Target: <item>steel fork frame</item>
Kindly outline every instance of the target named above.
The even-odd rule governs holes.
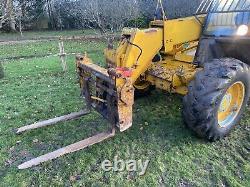
[[[115,134],[115,125],[113,124],[109,130],[107,132],[103,132],[93,136],[80,141],[54,151],[38,157],[25,162],[18,166],[18,169],[26,169],[44,162],[55,159],[66,154],[75,152],[81,150],[90,146],[101,142],[105,140],[114,136]],[[90,114],[90,110],[82,110],[82,111],[66,115],[43,121],[30,125],[25,126],[18,129],[16,133],[19,134],[23,133],[27,131],[44,127],[58,124],[59,122],[73,120],[86,115]]]

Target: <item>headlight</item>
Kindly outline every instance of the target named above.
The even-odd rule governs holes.
[[[240,36],[245,36],[248,32],[248,26],[246,25],[240,25],[237,30],[237,35]]]

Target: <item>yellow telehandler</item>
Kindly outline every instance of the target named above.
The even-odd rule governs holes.
[[[157,12],[161,13],[162,18],[156,15],[149,28],[144,30],[136,29],[124,29],[118,46],[115,50],[111,42],[105,50],[104,54],[106,61],[106,67],[100,67],[85,55],[77,55],[76,63],[82,95],[85,99],[87,106],[86,110],[19,128],[18,133],[37,128],[55,124],[56,122],[74,119],[87,114],[94,109],[107,119],[111,125],[110,130],[47,154],[31,160],[20,165],[18,169],[24,169],[55,158],[65,154],[79,150],[114,136],[116,128],[122,132],[131,127],[133,123],[132,115],[135,95],[147,94],[153,88],[161,89],[167,92],[180,94],[184,96],[183,103],[183,117],[186,125],[200,136],[212,141],[220,139],[227,135],[238,123],[247,104],[250,92],[250,55],[249,51],[250,47],[249,27],[250,17],[250,0],[233,0],[229,1],[219,0],[203,0],[194,15],[190,17],[168,20],[165,15],[161,1],[158,0]]]

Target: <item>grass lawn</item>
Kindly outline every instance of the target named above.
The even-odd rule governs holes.
[[[58,41],[43,41],[39,42],[31,43],[21,44],[23,43],[16,44],[4,45],[0,45],[0,60],[12,57],[33,56],[38,56],[55,55],[59,53]],[[100,52],[102,53],[102,49],[106,46],[106,42],[102,42],[96,43],[98,42],[77,41],[66,41],[65,43],[64,41],[64,46],[66,53],[83,53],[88,50],[88,53],[93,54]],[[101,57],[97,60],[102,59]]]
[[[25,31],[23,32],[23,36],[20,35],[20,33],[15,33],[11,34],[7,33],[1,33],[0,31],[0,41],[17,40],[24,40],[35,39],[50,37],[65,36],[63,37],[70,36],[80,36],[97,34],[98,32],[91,29],[88,30],[86,29],[82,30],[70,30],[66,32],[64,31]]]
[[[197,138],[192,132],[185,128],[181,118],[182,98],[176,95],[167,94],[160,91],[154,91],[150,97],[138,99],[134,106],[134,126],[124,133],[118,133],[114,138],[75,153],[70,154],[30,169],[18,171],[17,166],[22,162],[83,139],[107,128],[107,123],[98,114],[94,113],[75,121],[61,123],[53,127],[35,130],[18,136],[12,131],[17,128],[42,119],[46,119],[75,111],[79,111],[82,107],[83,103],[79,95],[80,91],[76,79],[74,56],[67,56],[69,71],[66,75],[62,73],[58,57],[48,57],[14,61],[4,63],[6,76],[0,82],[0,186],[109,186],[250,186],[250,129],[249,125],[250,119],[250,108],[246,110],[241,124],[225,139],[214,143],[210,143]],[[139,176],[137,172],[104,172],[100,166],[103,160],[108,159],[112,161],[116,155],[121,160],[151,160],[145,176]],[[34,50],[45,55],[48,51],[57,52],[57,44],[53,42],[41,44],[31,44],[27,46],[12,45],[0,47],[0,58],[18,54],[22,55],[31,54]],[[66,51],[78,52],[89,51],[91,59],[103,63],[102,50],[106,44],[102,43],[88,42],[90,43],[66,43]]]

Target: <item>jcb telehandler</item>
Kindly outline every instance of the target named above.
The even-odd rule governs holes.
[[[237,125],[247,104],[250,92],[250,34],[249,30],[250,14],[250,0],[204,0],[200,5],[195,15],[190,17],[168,20],[165,15],[161,1],[158,0],[157,12],[161,13],[162,19],[155,18],[150,24],[150,28],[145,30],[133,29],[124,29],[117,49],[113,49],[111,42],[104,52],[106,60],[106,68],[97,66],[86,56],[77,55],[76,62],[81,90],[87,105],[87,110],[20,128],[18,133],[28,130],[50,125],[59,121],[75,119],[88,113],[93,108],[109,121],[111,128],[109,132],[99,134],[48,154],[38,157],[19,166],[20,169],[27,168],[45,161],[53,159],[65,154],[79,150],[99,142],[110,137],[114,136],[116,127],[121,132],[126,130],[132,126],[132,118],[134,99],[134,94],[146,94],[153,87],[172,93],[183,94],[183,117],[186,125],[200,136],[213,141],[224,137]]]

